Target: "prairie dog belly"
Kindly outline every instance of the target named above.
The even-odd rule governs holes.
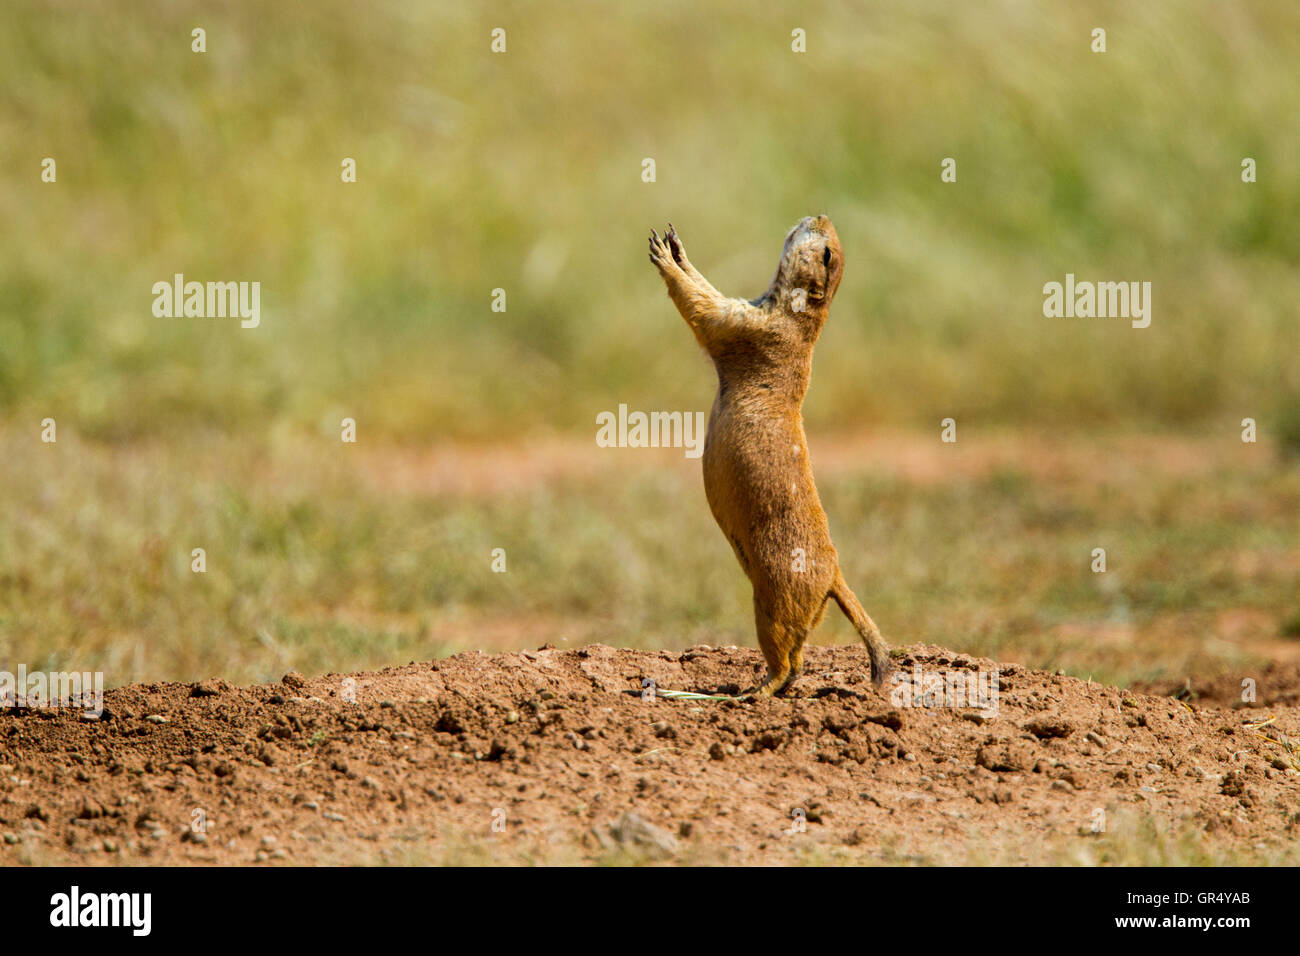
[[[814,566],[833,553],[827,523],[809,468],[806,439],[800,422],[784,416],[760,414],[751,409],[739,409],[717,403],[711,416],[702,460],[706,497],[714,516],[751,580],[757,575],[786,578],[798,563],[799,553],[807,556],[813,578],[821,578]],[[833,564],[827,563],[828,573],[833,571]]]

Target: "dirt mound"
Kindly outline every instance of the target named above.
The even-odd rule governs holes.
[[[1135,685],[1135,689],[1157,695],[1173,697],[1198,707],[1209,706],[1238,709],[1247,708],[1300,707],[1300,664],[1286,661],[1272,661],[1246,674],[1222,674],[1193,679],[1161,681]]]
[[[1293,838],[1300,808],[1295,761],[1283,740],[1300,732],[1300,712],[1292,703],[1263,712],[1199,707],[923,646],[896,652],[898,682],[874,689],[861,647],[809,648],[806,672],[786,699],[749,701],[663,697],[658,691],[732,692],[759,674],[755,649],[697,647],[678,654],[590,647],[499,655],[468,654],[371,673],[285,678],[278,684],[238,688],[222,681],[128,686],[106,693],[102,719],[88,720],[70,708],[0,711],[0,862],[254,863],[662,860],[753,863],[814,861],[959,862],[1034,860],[1053,846],[1071,853],[1138,818],[1242,846],[1278,845]]]

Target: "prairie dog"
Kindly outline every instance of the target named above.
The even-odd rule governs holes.
[[[710,417],[702,460],[705,493],[712,512],[752,585],[757,638],[767,664],[766,680],[747,694],[769,695],[782,692],[802,671],[805,639],[821,620],[828,601],[833,598],[859,632],[869,656],[873,681],[882,683],[890,667],[888,646],[843,577],[811,470],[800,408],[810,381],[812,352],[843,274],[843,253],[833,224],[824,216],[804,218],[788,233],[772,284],[761,297],[749,301],[722,296],[691,264],[671,223],[663,239],[651,230],[650,258],[665,282],[672,301],[714,363],[719,387]]]

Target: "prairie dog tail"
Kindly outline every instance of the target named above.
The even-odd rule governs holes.
[[[857,630],[865,645],[870,659],[873,682],[879,687],[892,669],[888,647],[882,637],[879,630],[862,606],[846,582],[841,572],[837,567],[835,580],[831,589],[830,594]]]

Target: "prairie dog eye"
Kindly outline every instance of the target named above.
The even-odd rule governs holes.
[[[829,246],[824,248],[823,257],[823,265],[828,268],[831,262],[832,254]]]

